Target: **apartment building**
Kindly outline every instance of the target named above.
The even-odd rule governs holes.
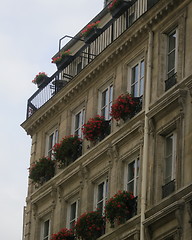
[[[31,166],[42,157],[50,157],[50,161],[54,160],[53,147],[68,136],[78,135],[82,140],[80,153],[65,164],[55,163],[54,175],[44,181],[36,182],[29,178],[28,192],[24,216],[24,223],[23,240],[49,240],[53,234],[64,228],[70,229],[82,214],[100,209],[101,214],[105,215],[106,201],[119,192],[124,190],[132,193],[136,200],[136,206],[133,214],[122,223],[115,223],[112,228],[107,221],[101,235],[83,239],[116,240],[192,240],[192,43],[192,0],[125,0],[116,4],[112,1],[105,1],[104,9],[87,24],[94,28],[94,34],[89,37],[89,28],[83,27],[82,31],[71,37],[69,42],[56,53],[53,59],[57,64],[58,70],[41,84],[38,89],[28,100],[27,117],[22,126],[32,139],[31,154],[30,162]],[[126,118],[120,117],[115,118],[111,113],[112,105],[116,103],[119,96],[128,96],[132,99],[138,99],[139,108]],[[82,127],[91,119],[99,115],[107,124],[104,128],[109,129],[103,136],[92,141],[91,137],[86,137]],[[61,57],[61,52],[68,56],[58,63],[56,59]]]

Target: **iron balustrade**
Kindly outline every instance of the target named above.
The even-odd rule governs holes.
[[[119,18],[115,19],[110,19],[108,23],[100,30],[100,35],[94,40],[89,44],[84,44],[74,56],[72,61],[66,66],[62,69],[57,71],[50,77],[48,82],[42,89],[38,89],[28,100],[27,111],[27,118],[28,118],[54,96],[60,89],[67,84],[59,84],[58,81],[61,80],[66,82],[66,83],[70,81],[80,72],[92,61],[123,33],[139,18],[150,8],[160,0],[133,0],[133,5],[128,8]]]
[[[165,81],[165,91],[166,91],[173,87],[177,82],[177,73],[174,74]]]
[[[162,187],[162,198],[164,198],[168,196],[174,192],[175,190],[175,180],[173,180],[169,182],[163,186]]]

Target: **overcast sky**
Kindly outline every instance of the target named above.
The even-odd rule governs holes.
[[[0,222],[0,238],[4,240],[22,240],[22,223],[23,209],[27,192],[28,171],[30,154],[31,139],[19,125],[25,120],[26,112],[26,106],[27,100],[37,89],[35,85],[30,82],[38,72],[45,71],[48,75],[52,75],[56,69],[55,65],[51,63],[51,58],[58,50],[58,40],[65,35],[73,36],[78,32],[96,15],[102,10],[104,0],[7,0],[1,1],[0,12],[0,99],[1,97],[0,106],[1,111],[0,120],[0,131],[1,135],[0,142]]]

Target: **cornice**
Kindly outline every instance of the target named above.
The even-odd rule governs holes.
[[[176,212],[176,210],[181,208],[189,198],[190,200],[191,198],[192,184],[190,184],[186,186],[178,190],[178,191],[167,198],[161,200],[158,204],[154,205],[153,206],[152,208],[147,210],[145,214],[146,214],[146,221],[145,219],[144,224],[145,226],[149,226],[151,225],[157,221],[161,219],[167,215],[171,213]]]
[[[181,89],[177,87],[173,87],[173,89],[169,92],[167,92],[160,97],[155,103],[150,106],[150,109],[147,115],[150,119],[154,118],[158,118],[161,114],[165,114],[166,112],[165,110],[169,108],[175,109],[172,107],[176,106],[175,110],[179,105],[180,111],[181,112],[182,112],[184,107],[184,103],[187,95],[187,91],[183,89]]]

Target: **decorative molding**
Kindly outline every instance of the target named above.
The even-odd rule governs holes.
[[[149,119],[149,134],[151,134],[154,138],[155,132],[155,121],[153,117]]]
[[[81,164],[80,163],[78,175],[80,179],[80,186],[82,190],[84,186],[84,183],[88,180],[88,176],[89,172],[88,167],[84,166],[86,167],[81,166],[83,165]]]
[[[32,206],[32,210],[34,219],[36,219],[37,215],[38,207],[36,203],[33,203]]]
[[[61,202],[63,190],[63,187],[60,185],[57,186],[57,191],[59,202]]]
[[[180,95],[178,99],[178,102],[180,107],[180,111],[183,116],[184,114],[184,113],[186,105],[186,101],[187,91],[185,90],[180,90]]]
[[[57,195],[57,188],[53,187],[51,192],[52,204],[52,209],[54,209],[56,205]]]

